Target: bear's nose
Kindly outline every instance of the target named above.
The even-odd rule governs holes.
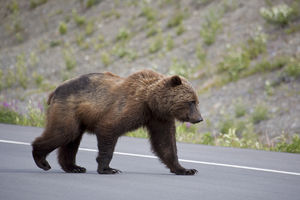
[[[191,122],[193,123],[198,123],[203,121],[203,118],[201,117],[193,121]]]

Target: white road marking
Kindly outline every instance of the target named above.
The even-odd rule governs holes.
[[[0,140],[1,143],[5,143],[14,144],[29,145],[31,144],[29,143],[22,142],[7,140]]]
[[[294,172],[285,171],[269,169],[260,168],[244,166],[227,164],[210,162],[200,161],[193,160],[179,159],[179,161],[183,162],[199,164],[210,165],[217,166],[234,168],[250,170],[267,172],[292,175],[299,176],[300,176],[300,173]],[[159,159],[155,156],[147,155],[130,153],[118,152],[114,152],[114,154],[121,155],[137,157],[148,158],[155,159]],[[0,140],[0,143],[14,144],[25,145],[32,145],[29,143],[16,141],[8,140]],[[86,148],[79,148],[79,150],[84,151],[93,152],[97,152],[98,150]]]

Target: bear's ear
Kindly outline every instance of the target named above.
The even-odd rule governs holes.
[[[171,77],[170,82],[172,87],[174,87],[182,84],[181,78],[177,75],[175,75]]]

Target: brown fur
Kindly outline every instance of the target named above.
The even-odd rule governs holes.
[[[98,173],[110,174],[119,172],[119,170],[110,168],[109,164],[112,158],[115,145],[119,137],[127,132],[132,131],[142,126],[148,129],[153,151],[156,153],[161,160],[173,173],[191,175],[197,172],[195,169],[186,169],[181,166],[178,161],[175,134],[175,120],[185,121],[196,123],[203,121],[197,107],[199,102],[197,96],[189,82],[183,78],[178,76],[168,77],[150,70],[144,70],[133,74],[126,78],[120,77],[109,72],[101,73],[87,74],[67,81],[57,87],[55,91],[50,94],[48,101],[49,107],[47,113],[47,123],[43,134],[33,142],[33,156],[37,166],[47,171],[51,168],[45,157],[55,149],[59,147],[58,156],[59,162],[63,170],[67,172],[85,172],[85,168],[76,165],[75,157],[83,134],[86,131],[96,134],[98,143],[99,154],[97,158],[98,166]]]

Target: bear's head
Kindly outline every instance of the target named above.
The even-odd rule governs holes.
[[[198,107],[199,101],[195,91],[189,82],[185,79],[176,75],[164,78],[158,82],[153,86],[150,95],[149,93],[150,103],[150,108],[154,114],[158,117],[162,119],[168,119],[171,117],[183,122],[199,123],[203,120]]]

